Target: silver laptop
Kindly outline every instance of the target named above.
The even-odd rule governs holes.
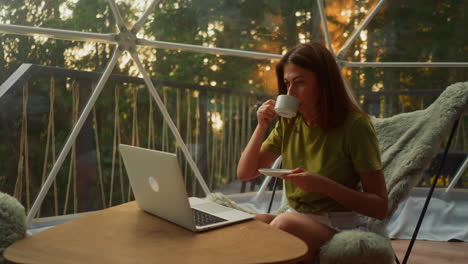
[[[122,155],[126,169],[138,206],[145,211],[193,231],[202,231],[234,223],[253,218],[254,216],[250,214],[195,197],[188,197],[183,179],[176,155],[174,154],[131,146],[120,144],[119,149]]]

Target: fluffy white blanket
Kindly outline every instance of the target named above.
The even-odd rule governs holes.
[[[410,190],[417,184],[435,156],[444,140],[446,140],[456,119],[460,117],[464,111],[468,111],[468,82],[452,84],[426,109],[412,112],[399,114],[392,117],[379,119],[375,118],[372,119],[379,141],[382,154],[382,159],[389,197],[389,217],[393,214],[397,208],[399,203],[408,197]],[[381,221],[373,219],[369,219],[369,228],[373,231],[382,234],[386,234],[385,226],[389,218],[387,220]]]

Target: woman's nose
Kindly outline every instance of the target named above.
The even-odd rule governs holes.
[[[288,86],[287,95],[290,96],[296,96],[296,90],[292,84],[289,88]]]

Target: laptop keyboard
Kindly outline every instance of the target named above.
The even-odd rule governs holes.
[[[227,221],[226,219],[220,218],[210,214],[192,208],[192,213],[194,217],[196,225],[197,226],[203,226],[217,223]]]

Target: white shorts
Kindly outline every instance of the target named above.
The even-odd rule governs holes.
[[[367,226],[367,218],[364,216],[355,212],[339,212],[309,213],[305,213],[299,212],[292,208],[288,208],[287,212],[291,212],[303,215],[308,217],[329,227],[337,231],[356,229],[364,231],[368,231]]]

